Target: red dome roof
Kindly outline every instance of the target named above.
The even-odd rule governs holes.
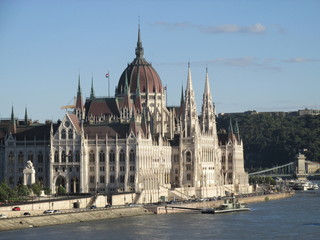
[[[161,80],[158,74],[151,64],[146,61],[143,56],[143,51],[142,44],[140,40],[140,27],[139,29],[138,36],[138,40],[136,50],[136,57],[131,64],[129,64],[122,74],[119,80],[118,86],[116,90],[116,95],[121,95],[126,93],[128,87],[131,94],[136,94],[139,89],[140,93],[150,92],[148,93],[161,93],[162,89],[162,85]]]

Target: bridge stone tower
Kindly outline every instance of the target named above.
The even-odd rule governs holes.
[[[305,168],[306,162],[306,158],[304,154],[299,153],[298,155],[297,153],[296,160],[296,175],[299,180],[306,180],[307,175],[306,172],[306,166]]]

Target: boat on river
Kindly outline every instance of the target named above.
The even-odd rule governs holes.
[[[206,208],[201,210],[201,213],[206,214],[211,214],[226,213],[235,212],[246,211],[250,211],[250,208],[245,204],[239,202],[238,199],[232,198],[233,199],[229,199],[225,200],[223,204],[216,208]]]
[[[304,191],[309,190],[318,190],[319,188],[317,184],[307,180],[308,181],[295,181],[293,185],[293,189],[296,190],[300,190]]]

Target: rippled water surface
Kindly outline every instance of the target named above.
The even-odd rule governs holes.
[[[68,239],[72,240],[89,239],[189,239],[266,239],[292,239],[311,240],[320,239],[320,190],[315,194],[310,192],[304,193],[297,193],[294,197],[285,199],[253,204],[249,204],[252,211],[248,212],[215,215],[209,214],[192,213],[182,214],[152,215],[81,223],[61,225],[12,231],[0,232],[0,239],[43,239],[47,240],[56,239]]]

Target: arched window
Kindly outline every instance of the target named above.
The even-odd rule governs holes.
[[[89,162],[92,162],[90,163],[95,162],[95,155],[92,149],[89,154]]]
[[[66,162],[66,155],[65,151],[62,151],[61,156],[61,162]]]
[[[80,162],[80,155],[79,151],[76,151],[76,162]]]
[[[226,158],[225,155],[222,155],[222,164],[226,164],[225,163]]]
[[[129,158],[130,162],[135,162],[135,153],[133,149],[130,150]]]
[[[66,139],[66,130],[64,129],[62,129],[61,134],[61,139]]]
[[[228,158],[228,163],[232,163],[232,155],[233,154],[229,153]]]
[[[73,129],[70,128],[68,131],[68,139],[73,139]]]
[[[123,150],[124,149],[121,149],[119,155],[120,162],[124,162],[125,160],[125,154]]]
[[[8,160],[10,165],[13,165],[14,163],[14,156],[13,152],[10,152],[8,156]]]
[[[179,169],[175,168],[175,174],[178,174],[178,170]]]
[[[39,151],[38,154],[38,163],[43,163],[43,155],[41,151]]]
[[[58,151],[55,151],[54,156],[54,162],[59,162],[59,158]]]
[[[68,162],[73,162],[73,154],[71,150],[70,150],[68,154]]]
[[[109,161],[111,162],[115,162],[115,154],[113,150],[110,150],[109,155]]]
[[[103,163],[104,161],[105,163],[105,154],[103,150],[102,149],[99,153],[99,161]]]
[[[186,162],[191,162],[191,153],[188,151],[186,154]]]
[[[23,160],[24,156],[22,152],[19,152],[18,157],[18,164],[22,165],[23,164]]]
[[[28,155],[28,161],[29,159],[32,163],[33,161],[33,153],[31,150]]]

